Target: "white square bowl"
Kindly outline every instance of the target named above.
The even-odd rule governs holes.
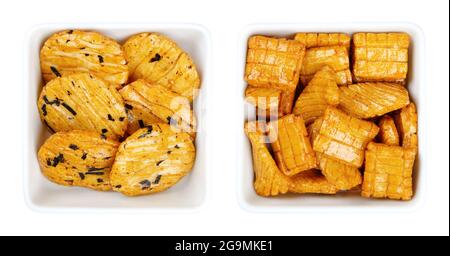
[[[423,202],[425,192],[426,152],[426,110],[426,100],[424,78],[425,69],[424,60],[424,38],[422,30],[417,25],[406,23],[369,23],[313,24],[257,24],[247,26],[241,33],[239,44],[238,65],[239,69],[237,97],[239,99],[237,115],[238,121],[237,131],[238,189],[238,200],[242,209],[254,212],[273,212],[277,213],[300,212],[320,212],[324,213],[343,212],[408,212],[416,210]],[[244,101],[244,92],[247,85],[244,80],[244,76],[248,38],[253,35],[262,35],[284,37],[293,37],[296,32],[340,32],[352,34],[356,32],[406,32],[411,36],[410,59],[410,69],[408,79],[408,88],[411,98],[417,105],[419,120],[419,154],[416,160],[414,174],[415,194],[413,200],[405,202],[400,201],[367,199],[360,197],[358,193],[341,193],[335,196],[315,195],[287,195],[271,198],[260,197],[255,192],[253,186],[254,176],[252,162],[251,146],[245,135],[243,128],[245,120],[254,120],[256,116],[252,112],[253,107]]]
[[[30,31],[25,42],[24,127],[24,183],[25,201],[31,209],[43,212],[64,212],[121,211],[135,212],[148,211],[161,211],[165,212],[194,211],[202,207],[207,199],[209,157],[205,156],[207,149],[207,130],[208,122],[206,109],[208,98],[209,75],[211,42],[209,32],[201,26],[190,24],[83,24],[79,25],[67,24],[39,25]],[[50,134],[40,120],[36,104],[43,82],[40,74],[39,53],[44,41],[52,34],[63,29],[81,29],[98,31],[122,43],[131,35],[142,32],[159,32],[168,36],[178,43],[181,48],[188,52],[195,62],[201,77],[201,90],[194,107],[198,120],[198,132],[196,140],[197,154],[196,162],[193,171],[176,185],[165,192],[147,196],[132,198],[128,198],[118,193],[106,192],[98,192],[81,188],[60,186],[50,182],[41,174],[37,159],[37,152],[39,148]]]

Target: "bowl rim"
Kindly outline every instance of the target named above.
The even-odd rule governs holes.
[[[126,29],[141,30],[145,32],[153,30],[178,29],[198,31],[201,35],[206,47],[203,51],[202,82],[203,99],[205,108],[202,114],[202,123],[204,123],[203,136],[203,142],[204,152],[208,148],[210,143],[208,129],[210,121],[210,110],[206,111],[206,106],[210,105],[210,92],[212,85],[211,81],[212,65],[212,44],[211,33],[205,26],[195,23],[167,23],[163,22],[159,23],[151,22],[153,23],[44,23],[31,26],[25,34],[23,45],[23,52],[22,61],[24,78],[22,84],[23,95],[22,110],[22,139],[21,143],[23,160],[22,163],[22,171],[23,197],[25,205],[32,211],[40,213],[126,213],[130,214],[149,213],[161,213],[174,214],[181,213],[186,214],[198,212],[205,208],[210,200],[210,196],[211,176],[209,172],[212,163],[206,156],[204,161],[203,177],[205,184],[204,183],[200,203],[192,206],[170,207],[159,206],[141,207],[104,207],[64,206],[44,206],[35,203],[32,198],[32,193],[29,189],[30,179],[30,172],[29,167],[30,163],[29,156],[30,152],[29,145],[30,138],[29,134],[30,124],[29,118],[30,112],[30,94],[27,89],[34,79],[29,76],[30,72],[29,64],[30,64],[29,56],[33,50],[32,35],[43,30],[52,30],[57,31],[71,28],[89,30],[104,30],[108,31],[122,29]]]
[[[337,213],[408,213],[418,211],[424,204],[427,188],[426,183],[427,155],[428,141],[427,136],[428,126],[427,93],[424,89],[426,69],[425,54],[425,35],[423,29],[417,24],[410,22],[338,22],[334,23],[251,23],[241,29],[238,42],[237,65],[237,79],[236,96],[240,101],[237,107],[238,124],[235,130],[238,160],[236,164],[238,189],[236,195],[241,210],[254,213],[266,214],[313,213],[323,214],[332,212]],[[420,163],[416,168],[420,174],[416,181],[416,188],[414,198],[410,201],[381,200],[367,199],[367,201],[379,202],[379,204],[371,203],[367,205],[351,205],[346,203],[341,206],[331,206],[327,205],[313,206],[309,205],[281,206],[267,204],[257,205],[250,203],[245,196],[248,181],[245,176],[246,170],[242,162],[244,158],[243,153],[246,149],[242,142],[242,138],[246,139],[243,129],[242,117],[247,117],[238,115],[243,112],[244,100],[241,87],[246,85],[244,78],[245,60],[248,37],[253,34],[263,34],[267,31],[266,35],[271,35],[275,31],[290,31],[282,34],[291,35],[297,32],[327,33],[338,32],[353,34],[357,31],[364,32],[387,32],[392,31],[403,32],[412,31],[415,35],[410,35],[413,40],[414,69],[420,71],[415,73],[415,81],[418,85],[417,94],[420,99],[419,122],[420,128],[418,132],[419,139]],[[253,190],[253,196],[259,197]],[[260,197],[268,201],[272,199]],[[349,200],[336,198],[335,200]],[[311,195],[318,198],[322,196]]]

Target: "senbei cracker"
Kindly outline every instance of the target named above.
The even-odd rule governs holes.
[[[358,33],[353,36],[353,73],[357,82],[375,81],[392,82],[405,82],[408,71],[408,51],[410,43],[409,36],[405,33]]]
[[[119,44],[115,41],[97,32],[76,30],[66,30],[54,34],[46,40],[41,50],[40,55],[41,70],[45,83],[59,76],[83,72],[88,72],[102,79],[117,88],[121,88],[128,80],[128,69],[124,54]]]
[[[285,169],[284,162],[276,163],[269,151],[266,144],[266,137],[263,132],[264,128],[260,122],[247,122],[244,127],[246,134],[250,141],[252,149],[253,161],[255,176],[254,187],[257,194],[264,197],[281,195],[289,192],[299,194],[334,194],[337,192],[336,187],[327,181],[323,175],[321,175],[319,171],[315,170],[306,171],[296,175],[290,176],[286,176],[281,170]]]
[[[311,146],[306,128],[302,118],[298,116],[288,115],[280,119],[269,124],[269,137],[272,144],[272,148],[274,152],[275,158],[282,171],[285,175],[292,176],[301,172],[309,170],[317,167],[315,155]]]
[[[128,64],[130,73],[130,80],[135,81],[139,79],[143,79],[153,84],[158,84],[186,98],[191,102],[197,97],[200,86],[200,77],[196,67],[190,56],[185,52],[171,39],[159,33],[141,33],[132,36],[124,43],[123,47]]]
[[[360,83],[347,86],[340,87],[340,108],[349,114],[359,118],[366,119],[384,115],[385,114],[400,109],[409,104],[409,94],[407,89],[402,85],[394,83]]]
[[[320,47],[327,46],[344,46],[348,48],[350,47],[350,43],[351,39],[350,35],[343,33],[298,33],[295,35],[295,39],[303,44],[308,48]]]
[[[320,171],[314,170],[309,170],[296,175],[290,178],[290,183],[289,190],[291,193],[304,194],[327,194],[331,195],[336,194],[338,190],[332,183],[328,182],[324,176],[320,174]]]
[[[150,194],[160,192],[166,190],[176,184],[186,175],[190,172],[194,164],[196,152],[195,147],[189,134],[181,132],[174,132],[168,124],[156,124],[148,126],[137,131],[120,144],[111,172],[111,181],[112,189],[127,196],[137,196]]]
[[[319,152],[315,152],[318,164],[318,168],[322,173],[325,177],[328,182],[336,187],[336,189],[343,191],[350,190],[354,188],[362,183],[362,177],[361,173],[358,168],[341,162],[329,157],[324,154]],[[311,124],[308,128],[308,132],[310,136],[311,141],[313,142],[319,133],[322,125],[323,120],[319,118]]]
[[[166,87],[158,84],[151,84],[141,79],[126,86],[120,90],[120,94],[123,98],[125,102],[125,107],[129,115],[132,116],[133,123],[138,122],[142,120],[143,126],[162,122],[171,125],[172,129],[190,133],[194,139],[195,136],[197,125],[196,119],[188,99],[173,92],[168,90]],[[140,109],[145,109],[145,113],[151,113],[145,119],[138,119],[135,116],[135,108]]]
[[[328,107],[325,111],[320,129],[313,143],[313,150],[322,153],[331,158],[341,162],[358,168],[362,166],[364,159],[364,150],[368,143],[377,136],[379,129],[374,123],[362,120],[349,116],[343,112],[333,107]]]
[[[298,98],[293,111],[294,115],[302,115],[306,125],[308,125],[318,118],[322,116],[327,106],[337,106],[339,103],[339,89],[336,82],[336,74],[330,67],[326,66],[315,74],[313,78],[302,92]]]
[[[414,103],[412,103],[407,106],[401,109],[399,113],[396,114],[395,121],[397,125],[398,130],[400,134],[401,141],[401,145],[404,147],[418,148],[418,134],[417,136],[418,129],[418,119],[416,107]]]
[[[127,128],[128,119],[127,121],[123,100],[115,88],[102,80],[88,73],[78,73],[55,78],[45,85],[42,90],[38,100],[38,105],[41,118],[53,131],[89,130],[94,131],[108,138],[118,139],[123,136]]]
[[[305,46],[299,42],[294,40],[272,38],[263,36],[251,36],[248,41],[248,47],[245,71],[245,79],[251,86],[260,87],[265,87],[291,91],[295,91],[299,79],[300,71],[305,53]]]
[[[398,146],[400,145],[400,141],[398,131],[393,118],[389,115],[384,115],[380,120],[378,124],[379,128],[380,128],[379,137],[380,142],[387,145],[394,146]]]
[[[301,70],[300,75],[300,79],[303,86],[306,86],[314,76],[317,71],[321,70],[325,66],[331,67],[336,73],[336,82],[340,85],[346,85],[352,83],[352,77],[350,69],[350,64],[348,51],[345,46],[327,46],[325,47],[321,47],[311,48],[307,50],[305,56]]]
[[[102,138],[100,134],[90,131],[73,130],[68,132],[59,132],[51,136],[40,148],[38,152],[38,158],[42,173],[46,177],[51,181],[58,184],[66,186],[76,186],[88,188],[101,191],[107,191],[111,190],[110,177],[110,172],[119,144],[117,141]]]
[[[289,180],[278,168],[265,143],[265,137],[259,127],[258,123],[254,122],[250,122],[245,124],[244,130],[251,143],[254,169],[255,175],[254,188],[257,194],[263,196],[274,196],[287,193],[290,185]]]
[[[400,200],[409,200],[413,197],[412,177],[416,151],[412,148],[407,148],[396,146],[390,146],[382,144],[370,143],[367,148],[363,188],[362,189],[362,197],[385,198]]]

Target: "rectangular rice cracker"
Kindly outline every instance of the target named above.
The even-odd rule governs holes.
[[[323,47],[319,47],[311,48],[307,49],[300,74],[300,79],[303,86],[307,86],[315,74],[324,67],[328,66],[333,69],[336,73],[336,81],[338,85],[347,85],[352,83],[352,77],[350,69],[350,65],[349,54],[348,49],[344,46],[325,46]]]
[[[257,87],[274,88],[286,91],[295,91],[297,86],[305,52],[305,46],[301,43],[295,40],[291,40],[280,38],[280,39],[262,36],[253,36],[249,38],[245,74],[245,81],[252,86]]]
[[[379,131],[379,129],[374,123],[358,119],[350,116],[339,110],[334,107],[328,107],[325,111],[319,132],[313,142],[313,150],[322,153],[331,158],[341,162],[358,168],[362,166],[364,161],[364,151],[368,143],[376,137]]]
[[[351,39],[350,35],[343,33],[297,33],[294,39],[304,44],[306,48],[310,48],[328,46],[345,46],[348,50],[350,47],[350,43]]]
[[[366,152],[366,156],[364,180],[362,190],[362,196],[369,198],[387,198],[397,200],[410,200],[413,195],[413,180],[412,182],[413,169],[415,158],[415,149],[396,146],[390,146],[383,144],[375,143],[371,142],[368,146]]]
[[[353,35],[353,71],[354,77],[357,82],[397,82],[404,83],[408,72],[408,53],[410,42],[409,34],[403,33],[357,33]]]
[[[291,114],[284,117],[276,121],[269,123],[269,138],[272,144],[272,148],[274,152],[275,158],[279,166],[285,166],[285,168],[281,168],[284,174],[288,176],[292,176],[301,172],[316,168],[317,167],[315,155],[314,151],[312,149],[306,128],[302,118]]]

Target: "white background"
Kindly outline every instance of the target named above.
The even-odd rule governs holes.
[[[390,0],[364,1],[351,0],[329,1],[322,0],[220,1],[155,1],[143,0],[105,1],[81,0],[68,2],[43,0],[37,1],[15,1],[1,1],[0,8],[0,65],[2,93],[0,103],[1,122],[0,163],[0,235],[39,234],[55,235],[72,234],[111,235],[115,234],[126,235],[319,235],[324,234],[335,235],[432,234],[449,235],[449,90],[449,10],[448,1],[394,1]],[[430,132],[428,144],[428,159],[426,199],[422,207],[415,212],[399,214],[360,213],[298,214],[253,214],[240,209],[236,201],[235,141],[236,135],[230,127],[236,125],[233,116],[234,107],[230,103],[235,96],[237,76],[236,59],[239,33],[245,25],[258,22],[297,23],[320,22],[324,23],[341,22],[388,22],[392,21],[413,22],[424,29],[426,40],[426,84],[430,114]],[[214,142],[213,153],[214,164],[211,172],[209,201],[201,211],[188,214],[46,214],[31,212],[24,203],[21,137],[22,133],[22,111],[23,51],[26,32],[34,25],[45,23],[77,23],[83,22],[122,23],[185,22],[202,24],[211,31],[213,46],[213,69],[210,93],[213,98],[214,124],[211,138]]]

